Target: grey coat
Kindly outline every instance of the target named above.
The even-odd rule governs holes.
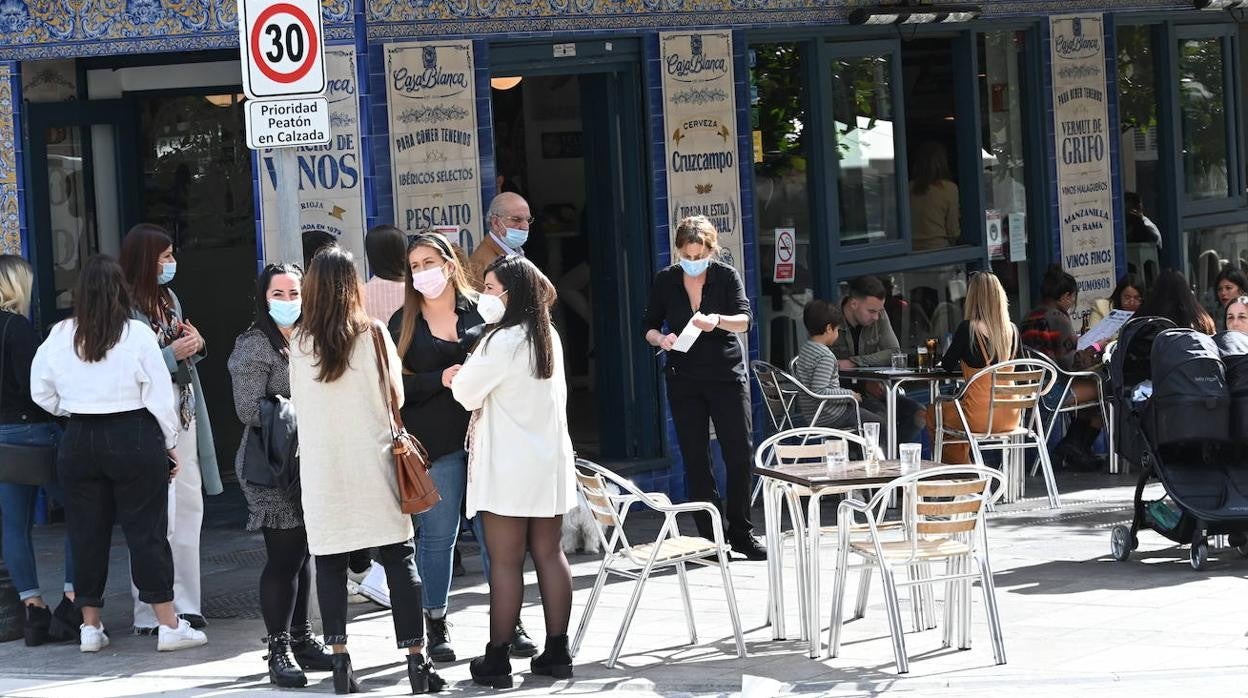
[[[192,385],[195,401],[195,413],[197,437],[197,450],[204,491],[209,495],[216,495],[222,493],[223,489],[210,421],[196,364],[206,357],[206,340],[205,349],[192,357],[189,363]],[[172,381],[177,371],[177,363],[171,346],[165,346],[162,351]],[[176,294],[169,290],[172,301],[174,317],[180,322],[184,317],[182,308]],[[153,320],[137,308],[133,316],[151,326]]]

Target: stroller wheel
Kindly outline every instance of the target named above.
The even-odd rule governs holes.
[[[1234,547],[1241,557],[1248,558],[1248,543],[1244,544]]]
[[[1135,542],[1132,538],[1130,530],[1127,526],[1120,525],[1114,527],[1111,532],[1111,553],[1114,559],[1121,562],[1128,560],[1132,551],[1136,546]]]
[[[1205,568],[1208,558],[1208,544],[1205,540],[1201,540],[1190,548],[1190,561],[1193,569],[1199,571]]]

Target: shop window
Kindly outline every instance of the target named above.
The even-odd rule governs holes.
[[[1138,198],[1138,205],[1144,215],[1154,215],[1160,202],[1158,95],[1155,61],[1154,27],[1147,25],[1121,26],[1116,30],[1120,116],[1120,151],[1123,187],[1128,199]]]
[[[900,238],[898,214],[896,152],[897,138],[893,95],[893,55],[889,53],[836,58],[832,61],[834,144],[839,171],[837,177],[840,242],[845,246],[858,246],[894,240]]]
[[[958,174],[958,141],[956,125],[954,44],[949,38],[926,38],[905,41],[901,51],[904,81],[907,158],[907,179],[911,244],[914,251],[942,249],[963,243],[963,225]]]
[[[981,34],[978,39],[980,107],[981,115],[980,152],[982,191],[988,256],[1010,299],[1013,318],[1018,321],[1030,305],[1030,282],[1028,272],[1029,240],[1037,234],[1034,222],[1029,221],[1027,203],[1027,108],[1025,82],[1026,31],[1001,31]]]
[[[1184,189],[1189,199],[1198,201],[1230,196],[1228,157],[1231,140],[1228,136],[1227,105],[1225,85],[1226,45],[1221,37],[1180,39],[1178,43],[1178,93],[1180,108]]]
[[[813,298],[815,282],[811,261],[812,230],[809,201],[807,111],[803,82],[804,66],[802,46],[796,43],[756,44],[750,50],[751,74],[751,127],[754,140],[754,177],[755,217],[758,233],[763,294],[758,307],[763,359],[783,366],[795,354],[803,341],[802,312],[805,304]]]
[[[1188,258],[1191,266],[1189,280],[1202,304],[1216,318],[1220,317],[1220,304],[1217,293],[1217,277],[1224,269],[1233,269],[1248,275],[1248,224],[1232,225],[1191,230],[1186,233]]]
[[[902,348],[910,351],[930,339],[935,339],[944,347],[962,318],[967,285],[967,274],[964,265],[945,265],[902,272],[876,274],[886,288],[885,311]],[[844,281],[841,290],[842,298],[849,292]]]

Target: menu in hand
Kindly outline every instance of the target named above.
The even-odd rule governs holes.
[[[1122,310],[1113,310],[1104,319],[1079,338],[1077,345],[1077,350],[1083,350],[1095,344],[1103,345],[1118,335],[1123,325],[1133,316],[1134,312]]]

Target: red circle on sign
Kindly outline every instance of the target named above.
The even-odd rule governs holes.
[[[780,234],[778,240],[778,255],[781,262],[788,262],[792,260],[793,252],[792,248],[793,244],[792,235],[786,231]]]
[[[293,83],[307,75],[312,68],[318,49],[316,33],[310,17],[301,9],[289,3],[279,3],[270,6],[260,13],[253,25],[250,38],[250,46],[254,63],[261,73],[275,82],[286,84]],[[261,32],[267,21],[275,15],[283,13],[291,15],[301,24],[307,37],[308,45],[305,60],[293,70],[288,72],[278,71],[266,62],[260,49]]]

